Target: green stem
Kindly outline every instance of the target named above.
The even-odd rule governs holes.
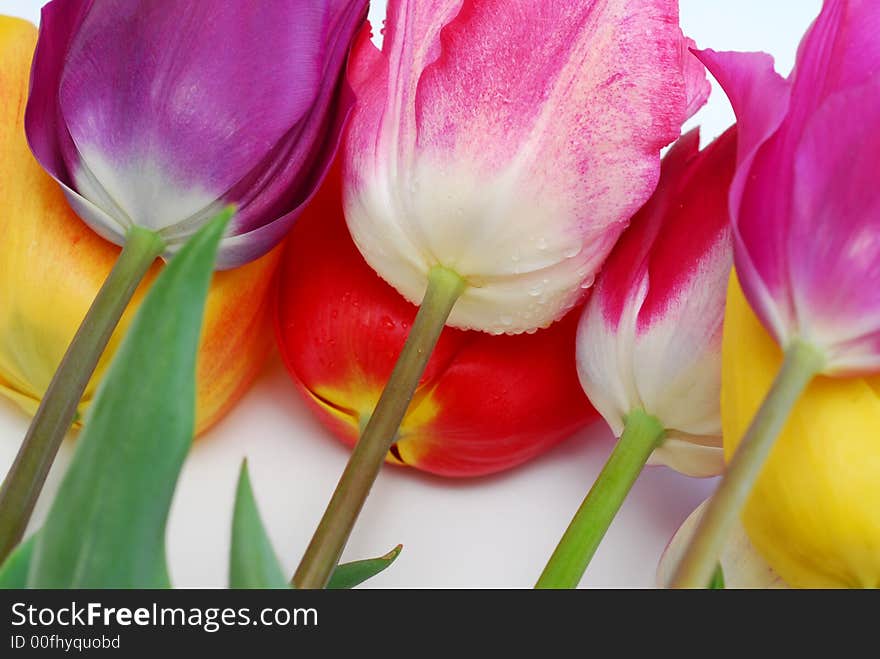
[[[788,349],[781,369],[734,455],[717,490],[711,499],[692,539],[673,576],[670,588],[706,588],[710,583],[727,537],[750,493],[792,409],[812,379],[823,369],[824,355],[808,344],[796,340]]]
[[[467,286],[461,277],[448,269],[438,266],[432,269],[429,275],[427,291],[413,326],[388,382],[371,417],[348,462],[335,491],[294,576],[293,582],[297,588],[324,588],[337,564],[364,503],[392,444],[430,357],[454,305]]]
[[[48,473],[63,439],[72,424],[83,393],[111,336],[136,289],[154,261],[164,249],[164,243],[156,233],[134,226],[128,233],[125,245],[108,277],[98,293],[57,369],[32,421],[14,462],[0,489],[0,564],[22,537]]]
[[[539,589],[562,588],[573,588],[577,586],[608,529],[651,454],[662,443],[665,433],[664,428],[657,419],[641,410],[635,410],[626,417],[624,431],[606,464],[575,515],[540,577],[535,587]]]

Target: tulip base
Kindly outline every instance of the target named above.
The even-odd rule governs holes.
[[[726,539],[761,472],[762,468],[785,424],[792,409],[810,382],[824,367],[824,357],[817,349],[807,343],[795,341],[786,351],[782,368],[737,449],[716,492],[712,497],[697,529],[669,584],[673,588],[707,588],[710,583]]]
[[[535,586],[538,589],[576,588],[598,547],[632,487],[653,452],[663,441],[665,430],[659,420],[641,410],[635,410],[626,417],[624,430],[612,454],[575,515]]]
[[[465,281],[457,273],[437,265],[430,271],[427,290],[410,333],[377,405],[352,453],[329,504],[294,576],[293,585],[298,588],[324,588],[337,565],[354,525],[385,459],[394,442],[400,425],[452,309],[466,287]]]
[[[89,310],[56,371],[33,419],[13,464],[0,489],[0,564],[4,560],[22,537],[51,466],[64,437],[74,421],[81,398],[114,330],[138,286],[154,261],[165,248],[164,242],[156,233],[134,226],[129,232],[124,248]]]

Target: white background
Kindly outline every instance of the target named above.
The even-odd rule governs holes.
[[[427,477],[410,470],[386,467],[375,487],[344,556],[349,559],[378,555],[400,542],[406,547],[395,565],[370,583],[375,587],[531,586],[612,447],[612,438],[600,423],[534,462],[502,475],[463,482]],[[258,382],[234,412],[195,445],[177,489],[168,540],[172,578],[176,586],[225,586],[233,490],[241,458],[248,457],[256,495],[275,547],[284,564],[292,573],[346,462],[347,452],[311,418],[274,355]],[[649,468],[641,477],[598,552],[581,585],[589,587],[652,586],[657,559],[673,531],[711,490],[713,482],[687,479],[664,468]],[[820,0],[681,0],[683,30],[705,48],[768,51],[776,57],[778,70],[786,74],[792,66],[798,40],[819,9]],[[10,403],[0,398],[0,467],[4,474],[14,456],[29,420]],[[726,99],[717,87],[709,104],[690,124],[702,123],[704,140],[717,136],[734,120]],[[62,450],[33,522],[39,525],[74,446],[68,440]],[[38,20],[40,0],[0,0],[0,12]],[[384,2],[377,2],[370,13],[376,32],[384,14]]]

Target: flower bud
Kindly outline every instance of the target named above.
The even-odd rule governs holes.
[[[727,199],[735,162],[736,138],[733,128],[701,152],[697,130],[682,137],[664,158],[660,182],[654,196],[639,212],[609,258],[584,311],[579,330],[577,355],[579,374],[587,395],[618,436],[623,432],[625,416],[637,408],[656,418],[667,431],[663,444],[652,454],[651,463],[662,463],[689,475],[702,476],[717,474],[723,469],[720,410],[721,346],[726,286],[732,263],[732,254]]]

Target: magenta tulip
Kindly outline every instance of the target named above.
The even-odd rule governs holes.
[[[785,350],[795,339],[810,344],[823,354],[826,374],[868,373],[880,369],[880,186],[877,181],[877,159],[880,147],[880,39],[880,5],[874,0],[826,0],[822,13],[802,42],[794,72],[786,81],[773,71],[771,58],[762,54],[701,52],[701,58],[723,86],[735,107],[740,127],[739,162],[730,200],[735,237],[735,263],[744,294],[768,330]]]
[[[724,476],[672,578],[675,587],[705,587],[742,508],[792,410],[811,381],[819,374],[834,376],[871,374],[880,370],[880,188],[877,181],[877,158],[880,148],[880,39],[880,5],[874,0],[825,0],[821,13],[803,39],[791,77],[784,79],[774,72],[771,59],[763,54],[702,52],[700,56],[724,88],[734,105],[739,125],[738,163],[730,198],[736,270],[745,297],[785,355],[781,368],[758,410],[737,447]]]

